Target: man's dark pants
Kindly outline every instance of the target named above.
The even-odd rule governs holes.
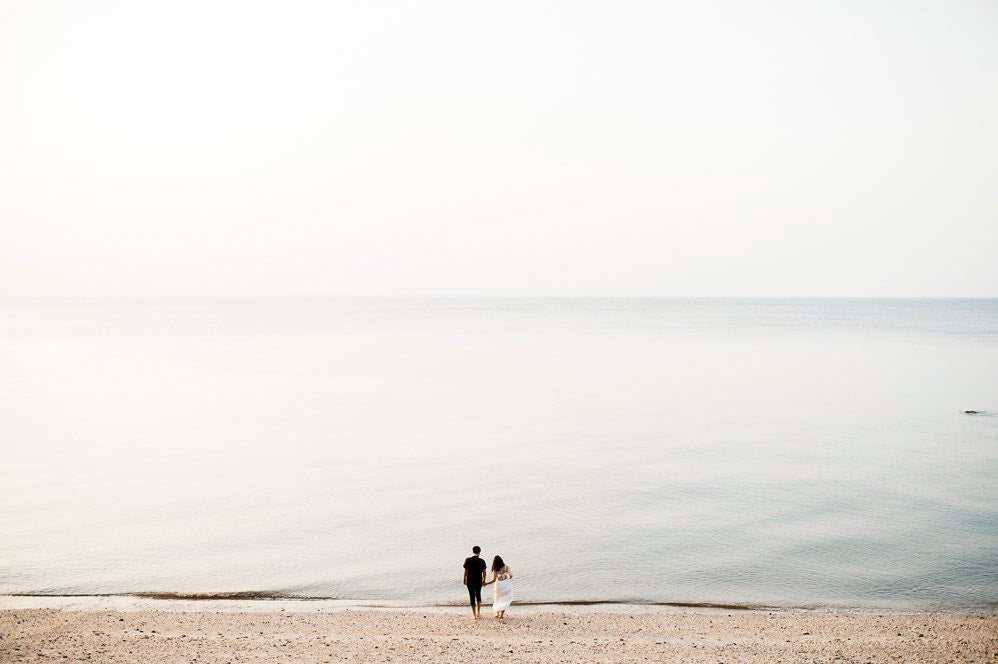
[[[468,583],[467,588],[469,593],[470,601],[472,608],[476,607],[476,602],[481,605],[481,591],[482,587],[481,584],[476,584]]]

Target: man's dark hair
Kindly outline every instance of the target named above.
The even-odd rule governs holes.
[[[472,550],[474,554],[478,554],[481,552],[481,548],[478,546],[473,546]]]

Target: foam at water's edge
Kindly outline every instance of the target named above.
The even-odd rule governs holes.
[[[5,597],[94,598],[131,597],[145,599],[195,601],[228,600],[280,600],[311,601],[336,600],[343,599],[331,596],[309,596],[262,591],[210,592],[169,592],[147,591],[145,592],[115,593],[9,593],[0,596]]]

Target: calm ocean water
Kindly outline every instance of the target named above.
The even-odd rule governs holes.
[[[901,608],[977,608],[998,606],[998,300],[178,300],[6,302],[0,310],[0,593],[269,592],[281,595],[423,602],[464,602],[459,566],[473,544],[502,555],[516,572],[515,599],[715,602]]]

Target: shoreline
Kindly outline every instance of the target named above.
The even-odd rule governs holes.
[[[306,596],[251,591],[245,592],[190,593],[172,592],[97,593],[75,594],[16,593],[0,594],[0,610],[57,609],[92,611],[98,610],[229,611],[270,611],[281,610],[306,611],[347,609],[435,611],[467,607],[467,602],[457,600],[426,602]],[[926,614],[957,615],[998,615],[998,603],[987,606],[961,606],[925,605],[896,606],[815,604],[811,605],[788,605],[739,602],[620,600],[607,599],[570,600],[514,600],[512,606],[520,610],[542,609],[588,611],[713,611],[823,612],[834,613],[913,615]],[[482,607],[492,606],[490,598],[485,597]]]
[[[243,592],[227,593],[137,592],[131,593],[46,594],[42,593],[18,593],[0,594],[0,608],[61,608],[63,604],[92,604],[96,608],[109,601],[131,601],[153,607],[158,603],[165,606],[171,604],[203,604],[208,607],[234,602],[243,603],[258,603],[270,605],[274,603],[300,604],[307,611],[311,605],[326,605],[339,608],[437,609],[465,607],[466,601],[440,601],[424,603],[401,600],[386,600],[286,595],[271,593]],[[785,607],[762,604],[709,602],[593,599],[595,600],[514,600],[512,605],[518,607],[654,607],[688,609],[762,610],[809,609],[819,607]],[[485,597],[482,606],[490,606],[491,602]],[[853,610],[852,606],[844,610]]]
[[[998,656],[998,615],[923,613],[873,613],[784,610],[677,609],[625,607],[611,611],[586,607],[529,606],[511,609],[505,620],[493,619],[485,606],[483,620],[472,622],[465,611],[456,607],[418,608],[354,608],[287,610],[265,603],[272,610],[86,610],[59,608],[0,609],[0,661],[34,661],[41,658],[106,662],[158,661],[202,663],[304,661],[458,661],[512,659],[535,662],[660,661],[718,662],[826,661],[885,662],[991,661]]]

